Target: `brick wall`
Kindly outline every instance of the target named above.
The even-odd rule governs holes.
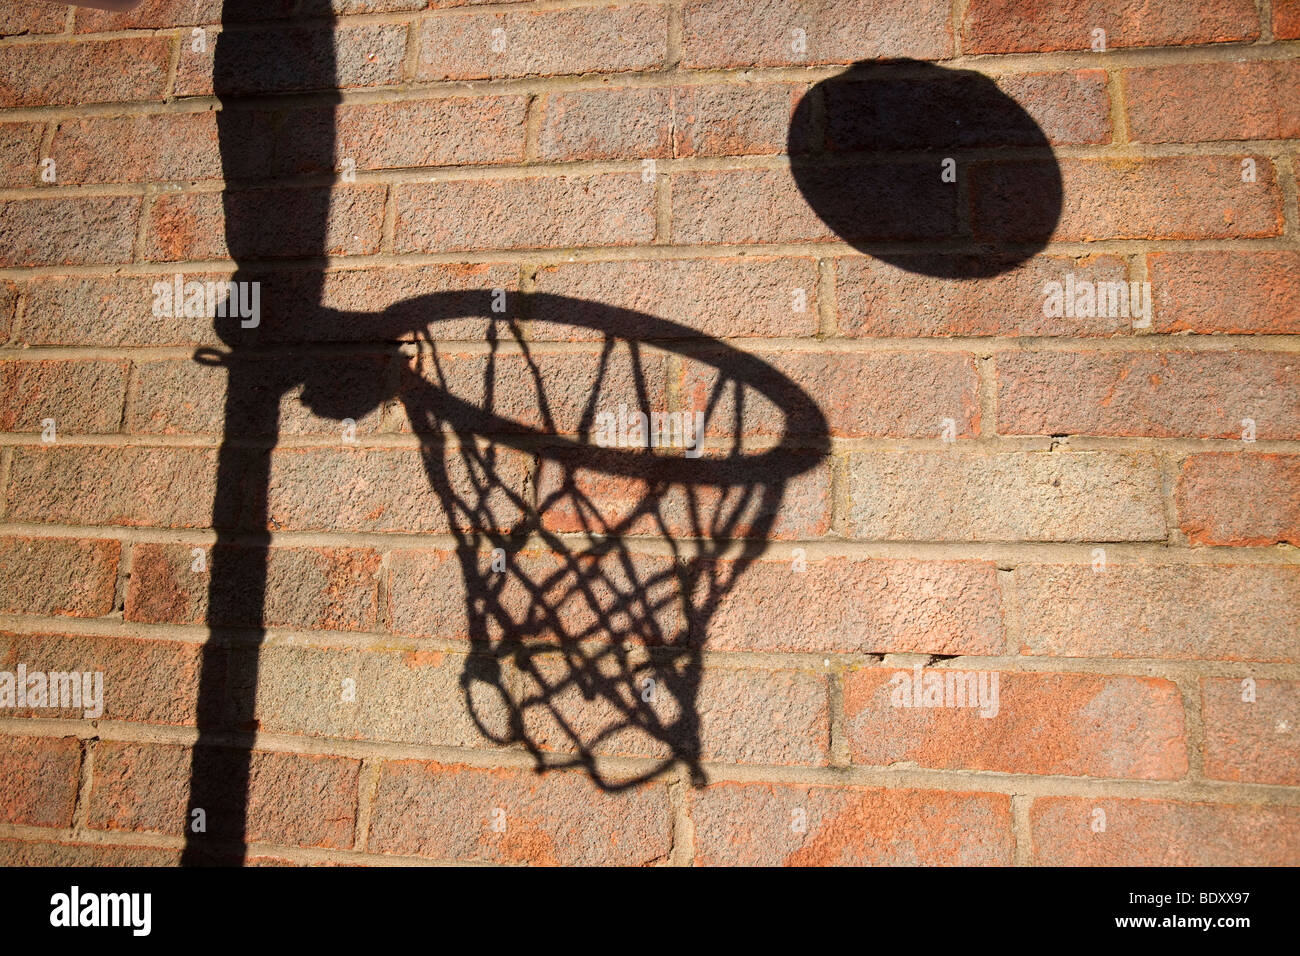
[[[10,863],[170,863],[196,847],[264,862],[457,861],[654,864],[1300,864],[1300,213],[1300,5],[1290,0],[646,0],[281,0],[247,5],[221,0],[148,0],[126,15],[0,0],[0,670],[102,672],[103,715],[37,707],[0,710],[0,860]],[[786,153],[792,115],[809,90],[853,62],[902,57],[987,74],[1037,122],[1060,176],[1061,208],[1048,245],[998,274],[959,281],[896,258],[963,256],[969,245],[902,233],[846,243],[800,195]],[[702,460],[643,475],[545,441],[576,433],[605,351],[604,318],[640,314],[663,320],[612,350],[607,399],[682,411],[721,395]],[[264,321],[247,339],[203,313],[154,315],[154,282],[258,278]],[[1073,280],[1151,283],[1152,319],[1045,312],[1046,283]],[[417,421],[429,380],[483,409],[491,378],[493,408],[527,440],[430,436]],[[954,671],[997,675],[998,709],[899,705],[897,674],[943,677]],[[1006,201],[991,170],[1043,152],[997,134],[960,151],[959,184],[975,216]],[[514,339],[486,309],[442,320],[417,342],[419,303],[476,290],[503,290]],[[766,407],[717,388],[744,353],[785,378]],[[568,558],[615,564],[583,604],[556,578]],[[756,486],[781,493],[729,524],[727,494]],[[417,316],[392,343],[374,333],[406,303]],[[330,397],[368,393],[347,434]],[[723,482],[719,461],[738,442],[757,453]],[[900,137],[896,156],[922,167],[939,156]],[[199,766],[207,830],[192,827]],[[488,568],[500,544],[512,573]],[[664,689],[641,708],[646,677]],[[796,415],[782,393],[814,403]]]

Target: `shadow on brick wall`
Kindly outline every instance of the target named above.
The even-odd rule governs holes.
[[[580,766],[602,789],[624,790],[681,764],[697,786],[705,781],[699,712],[702,651],[713,611],[774,536],[800,536],[782,527],[790,484],[818,472],[830,451],[830,428],[815,399],[770,364],[684,325],[599,302],[491,289],[439,292],[402,299],[380,312],[352,312],[323,305],[330,194],[326,188],[282,188],[275,124],[251,121],[267,102],[250,99],[270,68],[272,85],[300,76],[318,110],[334,110],[332,44],[317,39],[275,47],[254,27],[241,25],[216,39],[214,77],[223,168],[225,232],[237,282],[262,283],[261,324],[245,329],[238,316],[214,320],[227,351],[201,350],[195,360],[227,369],[227,394],[213,515],[219,534],[210,565],[209,639],[203,651],[189,810],[203,809],[208,830],[188,833],[184,864],[242,863],[249,837],[250,765],[257,724],[256,691],[273,520],[268,505],[281,410],[290,395],[327,420],[361,419],[383,406],[418,436],[424,473],[442,514],[421,525],[452,540],[470,652],[460,681],[466,706],[486,743],[527,751],[539,769]],[[944,179],[941,160],[952,151],[987,147],[978,130],[1015,133],[1004,145],[1033,147],[1045,142],[1033,121],[985,79],[919,64],[857,65],[850,84],[820,83],[797,109],[791,128],[792,170],[807,202],[838,236],[905,269],[974,279],[1007,270],[1042,246],[1061,205],[1051,157],[1036,158],[1045,192],[1026,208],[1020,193],[992,204],[1005,220],[973,213],[967,186]],[[664,353],[705,372],[674,420],[659,419],[669,439],[649,449],[624,423],[668,411],[654,378]],[[559,323],[592,346],[592,366],[579,372],[549,369],[524,332],[536,319]],[[337,168],[334,126],[323,121],[293,143],[294,155],[323,171]],[[481,360],[469,378],[453,367],[439,339],[464,338],[467,319],[481,336]],[[747,414],[762,406],[780,417],[781,430],[753,451],[740,440]],[[287,230],[313,251],[290,270],[270,268]],[[226,24],[254,20],[267,8],[251,0],[226,0]],[[650,758],[621,775],[599,758],[622,753]],[[916,109],[943,110],[950,123],[926,123]],[[710,440],[702,450],[688,438],[698,422]],[[618,403],[620,434],[601,441]],[[941,91],[918,96],[915,83],[938,83]],[[251,626],[223,630],[214,622],[236,618]],[[654,549],[632,546],[640,535],[655,539]]]

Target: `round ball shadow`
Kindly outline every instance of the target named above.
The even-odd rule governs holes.
[[[1040,251],[1051,237],[1062,211],[1062,187],[1059,169],[1045,134],[1032,117],[984,74],[908,60],[857,63],[843,73],[816,84],[797,104],[789,129],[788,148],[793,176],[806,202],[836,235],[859,250],[907,271],[948,278],[986,278],[1008,271]]]

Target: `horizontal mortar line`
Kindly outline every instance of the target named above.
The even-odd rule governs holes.
[[[936,660],[929,653],[837,649],[769,650],[714,649],[706,639],[699,648],[701,667],[722,670],[796,670],[827,675],[864,669],[909,669],[915,662],[934,669],[991,670],[1008,673],[1092,674],[1102,676],[1152,676],[1170,680],[1253,677],[1259,679],[1300,680],[1300,663],[1283,661],[1236,661],[1205,658],[1015,655],[944,655]],[[0,614],[0,628],[19,636],[81,637],[91,640],[129,640],[217,646],[261,652],[275,650],[305,650],[381,654],[436,652],[455,658],[494,654],[502,644],[463,639],[382,632],[307,630],[282,626],[254,627],[160,624],[114,620],[11,614]],[[504,641],[506,646],[521,646],[559,658],[565,648],[581,646],[597,653],[613,643],[604,637],[589,637],[577,642],[540,638]],[[648,645],[631,639],[616,642],[642,660],[672,663],[679,658],[681,645]]]
[[[1199,353],[1300,352],[1300,335],[1273,333],[1225,333],[1201,335],[1156,333],[1139,335],[1116,334],[1108,337],[1022,335],[974,336],[888,336],[840,337],[710,336],[702,331],[673,339],[651,337],[628,339],[652,354],[670,353],[690,357],[708,357],[738,349],[754,355],[893,353],[976,353],[980,355],[1109,352],[1125,354],[1143,352],[1166,354]],[[239,351],[240,360],[268,360],[302,356],[371,356],[398,353],[409,356],[441,354],[518,355],[572,354],[597,355],[605,345],[605,338],[572,341],[526,338],[524,346],[513,340],[439,338],[432,342],[406,339],[303,342],[256,344]],[[0,346],[0,361],[192,361],[197,350],[219,351],[224,357],[232,354],[227,344],[215,339],[208,344],[87,346],[37,344]],[[484,319],[525,323],[544,321],[506,315]]]
[[[451,533],[265,531],[218,532],[211,529],[179,529],[21,522],[0,522],[0,535],[20,537],[109,539],[123,542],[199,546],[221,543],[251,547],[368,547],[382,552],[429,549],[455,551],[460,543]],[[957,560],[993,562],[1010,569],[1019,564],[1055,563],[1091,565],[1096,542],[923,542],[822,539],[767,540],[757,554],[759,558],[787,561],[793,548],[804,548],[806,559]],[[1300,549],[1282,546],[1174,548],[1163,541],[1105,543],[1109,565],[1136,564],[1159,566],[1226,566],[1237,565],[1288,566],[1300,564]],[[553,535],[567,545],[585,545],[597,541],[614,541],[632,552],[668,556],[678,554],[726,557],[755,543],[745,539],[722,540],[683,538],[674,541],[648,536],[595,536],[566,532]],[[532,535],[513,546],[516,550],[551,550],[547,540]],[[491,542],[484,538],[479,551],[490,554]]]
[[[419,253],[373,254],[273,259],[241,258],[238,264],[244,270],[265,272],[319,269],[346,271],[409,266],[502,264],[540,268],[574,263],[760,257],[841,258],[864,259],[882,256],[983,253],[986,249],[967,240],[862,243],[862,250],[836,239],[770,243],[687,243],[683,244],[525,248]],[[1037,254],[1042,257],[1087,257],[1100,254],[1133,255],[1172,252],[1234,251],[1239,252],[1300,251],[1295,237],[1277,236],[1245,239],[1105,239],[1051,243]],[[0,266],[0,279],[18,280],[47,277],[111,277],[133,275],[171,275],[177,272],[234,272],[237,264],[233,259],[195,259],[64,265]]]
[[[461,181],[486,181],[641,174],[643,159],[654,158],[657,174],[667,176],[701,172],[782,171],[790,168],[790,158],[782,153],[677,158],[632,156],[612,159],[466,163],[356,170],[354,182],[344,182],[337,173],[299,174],[240,180],[206,179],[167,179],[101,183],[64,183],[0,188],[0,200],[61,199],[116,196],[193,195],[223,192],[228,187],[237,192],[267,189],[351,188],[369,185],[406,185]],[[936,147],[928,150],[836,154],[816,159],[827,168],[864,165],[929,164],[951,154],[968,163],[1057,159],[1111,160],[1128,163],[1135,159],[1194,158],[1212,155],[1281,157],[1294,147],[1294,140],[1254,140],[1187,144],[1139,144],[1082,146],[975,148]]]
[[[1061,796],[1152,798],[1197,802],[1300,805],[1300,787],[1203,780],[1161,781],[1120,778],[1097,778],[974,770],[938,770],[914,767],[746,765],[706,761],[702,764],[711,782],[746,782],[809,785],[902,787],[943,791],[977,791],[1046,797]],[[369,758],[386,761],[418,760],[488,769],[534,770],[534,761],[524,749],[516,747],[494,749],[311,737],[282,733],[230,734],[213,732],[204,736],[208,743],[218,747],[360,760]],[[19,718],[0,718],[0,731],[31,737],[73,736],[125,743],[150,743],[192,747],[198,736],[196,729],[109,721],[30,720]],[[612,775],[641,773],[659,766],[661,759],[633,757],[596,757],[597,770]],[[557,752],[545,755],[544,762],[562,764],[573,755]],[[554,767],[557,772],[586,773],[583,769]]]

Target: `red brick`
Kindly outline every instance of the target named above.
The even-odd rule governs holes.
[[[182,43],[175,83],[178,97],[238,93],[268,93],[304,90],[360,88],[392,85],[400,82],[406,49],[406,25],[398,24],[364,23],[329,29],[311,27],[231,32],[228,36],[209,36],[203,52],[193,50],[190,42]],[[216,50],[222,49],[221,88],[213,88]]]
[[[197,842],[245,837],[247,841],[328,848],[349,848],[353,842],[359,760],[257,751],[250,753],[223,750],[213,764],[229,766],[229,774],[208,783],[208,792],[228,782],[231,793],[220,793],[221,805],[206,807],[207,832],[195,835]],[[186,831],[190,777],[191,751],[186,747],[104,741],[96,745],[88,824],[93,829],[183,836]],[[243,801],[244,789],[242,775],[235,769],[247,760],[249,764],[247,791],[247,826],[242,834],[237,828],[242,821],[226,809]]]
[[[91,263],[122,263],[131,261],[140,203],[137,197],[93,197],[73,199],[32,199],[0,202],[0,266],[73,265]]]
[[[86,8],[76,9],[75,27],[78,33],[115,31],[133,29],[162,29],[200,24],[220,24],[223,19],[223,0],[144,0],[129,10],[116,12]],[[261,16],[269,19],[285,15],[290,5],[290,0],[260,0]],[[254,19],[251,13],[252,4],[225,4],[227,17],[239,21]]]
[[[1013,849],[1010,798],[1004,795],[889,788],[832,787],[750,783],[719,783],[691,793],[696,865],[715,866],[1011,865]]]
[[[1132,321],[1116,317],[1045,317],[1043,311],[1046,282],[1062,282],[1068,272],[1081,281],[1127,281],[1125,260],[1109,254],[1079,258],[1038,256],[1009,267],[1004,273],[975,282],[955,282],[948,277],[979,262],[952,256],[918,254],[914,257],[897,257],[888,262],[872,257],[847,257],[836,260],[835,276],[839,331],[849,337],[875,337],[1018,335],[1107,336],[1129,330]]]
[[[1300,438],[1300,360],[1284,352],[1050,352],[1004,353],[997,358],[998,396],[998,431],[1002,434],[1057,435],[1066,434],[1240,439],[1243,419],[1254,419],[1259,440]]]
[[[654,239],[653,184],[642,182],[640,174],[573,176],[497,180],[462,180],[397,187],[396,249],[401,252],[435,252],[647,243]]]
[[[1035,799],[1030,809],[1033,838],[1033,862],[1044,866],[1233,866],[1294,865],[1300,862],[1300,807],[1245,806],[1089,797],[1047,797]],[[1096,809],[1105,813],[1105,832],[1092,832]]]
[[[783,154],[794,106],[805,88],[791,84],[761,84],[584,90],[552,94],[543,101],[539,148],[541,159],[576,160]]]
[[[493,555],[489,550],[475,556],[473,589],[467,588],[461,555],[447,550],[399,550],[391,554],[388,590],[388,615],[393,630],[400,634],[446,640],[544,638],[575,641],[587,637],[657,645],[675,643],[682,629],[680,585],[673,561],[665,556],[633,553],[618,547],[601,554],[581,546],[568,551],[509,551],[506,573],[491,570]],[[484,609],[480,603],[472,614],[466,605],[471,595],[477,600],[484,585],[492,586],[491,608]],[[638,594],[638,606],[629,609],[627,594]]]
[[[378,251],[383,218],[384,187],[354,186],[328,189],[254,189],[222,193],[168,194],[159,197],[150,207],[146,256],[154,260],[203,259],[367,254]],[[266,224],[266,229],[237,228],[237,247],[231,250],[227,243],[227,225],[231,219],[246,223],[257,221]],[[327,202],[328,214],[322,241],[317,212]],[[276,209],[280,214],[268,219],[266,209]]]
[[[1107,48],[1182,45],[1256,39],[1259,34],[1258,15],[1253,0],[1231,0],[1208,7],[1189,5],[1178,0],[970,0],[963,22],[963,50],[966,54],[1090,49],[1093,29],[1105,29]]]
[[[374,630],[377,622],[380,554],[367,548],[316,548],[220,549],[204,548],[205,570],[194,572],[193,547],[141,543],[133,549],[131,580],[125,607],[125,619],[150,623],[281,626],[330,630]],[[239,581],[238,576],[251,570],[249,556],[265,575],[265,583]],[[210,589],[214,572],[222,574],[221,590],[215,602]]]
[[[1156,678],[1070,674],[1000,672],[996,713],[986,718],[979,707],[893,706],[893,696],[911,687],[914,671],[874,666],[848,674],[843,695],[853,762],[885,766],[905,762],[932,768],[1115,778],[1178,779],[1188,771],[1181,694],[1172,682]],[[945,668],[924,669],[946,682]],[[894,684],[894,674],[906,674],[907,684]]]
[[[423,81],[588,73],[611,73],[658,68],[666,58],[667,9],[657,4],[632,5],[499,13],[449,12],[426,17],[421,24],[418,78]],[[505,31],[505,51],[494,52],[491,48],[495,28]]]
[[[688,573],[696,583],[692,637],[710,650],[799,653],[883,653],[910,652],[950,655],[996,655],[1004,648],[1002,608],[995,567],[991,562],[963,561],[861,560],[804,558],[805,571],[794,571],[795,556],[781,557],[791,549],[783,549],[756,562],[690,562]]]
[[[1021,653],[1057,657],[1110,657],[1273,661],[1295,661],[1299,652],[1293,636],[1300,630],[1300,568],[1262,565],[1147,565],[1106,563],[1104,572],[1094,571],[1091,564],[1023,564],[1015,570],[1016,592],[1023,636]]]
[[[91,103],[160,100],[165,92],[172,42],[171,38],[151,36],[52,44],[24,44],[0,46],[0,107],[63,105],[80,107]]]
[[[20,784],[5,787],[0,802],[0,820],[7,824],[33,826],[66,827],[71,824],[78,786],[80,759],[80,744],[76,738],[0,736],[0,771],[5,779]]]
[[[1138,142],[1201,142],[1227,140],[1286,139],[1300,138],[1300,109],[1293,94],[1300,81],[1300,64],[1286,60],[1270,62],[1191,64],[1123,71],[1131,140]]]
[[[100,672],[103,676],[103,720],[194,727],[199,697],[199,665],[202,648],[199,644],[155,639],[148,640],[98,636],[43,634],[6,635],[0,645],[7,645],[3,655],[4,667],[12,673],[19,662],[25,663],[29,672]],[[83,707],[17,711],[13,716],[44,717],[58,716],[80,721],[93,706],[83,698]]]
[[[44,419],[54,419],[57,431],[65,434],[84,433],[116,433],[121,423],[128,367],[126,362],[86,361],[0,361],[0,430],[12,432],[42,432]]]
[[[1159,332],[1300,334],[1300,253],[1288,251],[1233,251],[1150,253],[1146,259],[1155,302],[1154,328]]]
[[[57,125],[49,154],[56,160],[59,181],[64,184],[216,180],[222,178],[223,166],[218,141],[218,113],[212,110],[195,113],[165,113],[115,117],[94,117],[64,120]]]
[[[1241,156],[1202,156],[1112,160],[1090,159],[1063,159],[1058,163],[1063,192],[1060,219],[1053,234],[1054,240],[1244,238],[1280,235],[1283,225],[1281,197],[1271,163],[1258,156],[1257,183],[1241,182]],[[1023,162],[975,163],[970,174],[973,228],[977,238],[997,242],[1036,238],[1042,231],[1039,219],[1023,214],[1024,203],[1038,202],[1044,188],[1057,174],[1044,164]]]
[[[39,182],[40,171],[38,154],[43,134],[43,123],[2,123],[0,127],[0,187],[28,187]]]
[[[60,843],[11,839],[0,839],[0,865],[17,867],[111,867],[176,866],[180,860],[180,851],[175,849],[79,843]]]
[[[286,111],[276,138],[277,148],[276,165],[287,174],[332,172],[319,155],[322,139],[334,138],[332,157],[337,169],[347,157],[361,170],[412,167],[452,166],[523,161],[524,149],[526,97],[518,96],[465,98],[455,97],[368,104],[347,104],[328,108]]]
[[[829,750],[829,717],[826,679],[823,675],[792,670],[725,669],[713,668],[685,675],[671,664],[630,664],[618,650],[604,649],[599,660],[576,669],[558,655],[530,662],[543,678],[525,678],[525,695],[544,695],[545,706],[533,706],[524,715],[527,737],[543,751],[574,752],[574,738],[589,752],[601,756],[652,757],[666,759],[695,747],[684,730],[698,720],[700,759],[737,764],[825,766]],[[643,703],[646,678],[656,681],[654,702]],[[627,673],[635,665],[634,677]]]
[[[1050,143],[1062,145],[1081,144],[1102,144],[1111,142],[1110,101],[1105,71],[1086,69],[1060,73],[1050,72],[1005,75],[997,78],[998,87],[1032,117]]]
[[[1254,679],[1255,699],[1243,701],[1243,678],[1201,678],[1202,716],[1205,729],[1205,772],[1208,777],[1242,782],[1300,786],[1300,681]]]
[[[222,503],[214,520],[216,453],[207,449],[45,446],[15,449],[6,496],[8,521],[25,522],[200,528],[230,523],[232,503]]]
[[[1181,529],[1193,545],[1267,546],[1281,541],[1300,545],[1300,456],[1232,453],[1191,455],[1184,460],[1177,487],[1175,500]]]
[[[240,366],[263,384],[254,394],[229,395],[226,368],[200,364],[191,360],[144,362],[137,364],[137,379],[125,418],[126,431],[136,434],[203,434],[230,437],[254,437],[253,425],[271,425],[259,421],[253,410],[275,394],[280,396],[280,412],[276,425],[281,435],[315,434],[341,438],[344,429],[339,420],[316,414],[304,403],[303,375],[316,382],[325,381],[344,394],[364,395],[376,383],[385,383],[388,372],[386,360],[378,356],[359,355],[344,357],[322,357],[289,362],[282,358],[250,359]],[[380,413],[377,407],[355,413],[356,435],[363,436],[378,432]]]
[[[66,25],[69,11],[62,6],[51,3],[34,4],[23,0],[0,0],[0,37],[62,33]]]
[[[664,784],[652,784],[617,793],[602,792],[582,774],[553,772],[540,776],[530,771],[503,769],[486,770],[463,765],[394,760],[383,765],[373,808],[368,849],[374,852],[465,862],[528,863],[546,865],[642,865],[665,861],[672,844],[671,807]],[[491,830],[495,810],[504,811],[504,832]]]
[[[574,298],[594,303],[588,312],[559,298],[534,301],[530,337],[535,340],[574,340],[601,339],[607,334],[598,323],[608,309],[628,309],[682,324],[681,334],[724,338],[812,336],[817,328],[817,271],[814,259],[754,257],[705,260],[665,260],[562,263],[541,268],[535,276],[535,290],[550,296]],[[804,312],[794,312],[796,288],[804,290]],[[569,324],[577,315],[590,317],[592,325]]]
[[[537,481],[542,527],[549,531],[606,534],[667,535],[711,539],[737,537],[809,538],[822,536],[829,528],[829,469],[820,456],[795,450],[723,459],[707,454],[698,459],[656,458],[636,452],[594,448],[580,456],[555,454],[542,458]]]
[[[1164,540],[1166,536],[1158,463],[1149,455],[1103,452],[1042,452],[983,454],[943,451],[902,453],[878,452],[852,454],[849,459],[849,510],[846,530],[852,537],[891,540],[964,540],[1081,541]]]
[[[1300,39],[1300,0],[1273,0],[1273,30],[1275,39]]]
[[[593,416],[603,412],[617,415],[619,404],[648,413],[667,410],[667,372],[663,355],[632,353],[629,348],[610,345],[608,352],[550,352],[532,348],[527,354],[457,353],[453,347],[441,348],[436,356],[418,360],[419,374],[404,387],[403,400],[419,406],[417,393],[432,383],[439,391],[482,411],[481,420],[460,421],[452,412],[451,423],[481,435],[516,432],[573,435],[583,433],[589,442],[597,428]],[[488,413],[503,420],[499,429],[488,418]],[[406,414],[402,415],[402,429],[412,430]]]
[[[806,392],[815,394],[828,420],[830,434],[839,437],[939,437],[945,417],[955,420],[957,437],[972,437],[979,429],[978,375],[972,355],[965,353],[847,353],[843,351],[784,351],[779,354],[755,353]],[[708,435],[731,435],[738,424],[743,434],[774,437],[817,431],[822,423],[791,419],[791,411],[746,388],[738,398],[731,382],[719,384],[721,373],[714,367],[697,361],[684,365],[680,385],[683,404],[688,410],[709,411],[704,423]],[[743,402],[743,412],[738,414],[737,401]]]
[[[683,67],[729,67],[848,63],[865,59],[911,58],[939,60],[953,51],[949,5],[941,0],[922,0],[905,8],[883,0],[816,0],[691,0],[683,10]],[[806,54],[795,53],[792,42],[795,28],[806,31]]]
[[[20,537],[0,537],[0,612],[81,617],[101,617],[112,611],[121,546],[114,540]]]
[[[788,170],[729,170],[683,173],[672,176],[673,243],[758,243],[830,240],[837,237],[809,205]],[[855,234],[844,239],[949,239],[956,231],[956,192],[951,203],[935,201],[918,208],[914,203],[918,195],[932,196],[933,165],[901,161],[858,167],[828,169],[824,175],[838,179],[849,178],[862,189],[845,196],[843,219],[860,224]]]
[[[11,335],[18,297],[18,286],[14,283],[0,279],[0,341],[8,341]]]
[[[482,473],[476,471],[473,480],[459,449],[432,449],[442,481],[459,502],[455,514],[449,516],[431,484],[418,449],[282,449],[273,454],[267,515],[270,527],[286,530],[444,532],[452,526],[480,531],[510,528],[522,519],[522,495],[528,463],[523,454],[499,448],[491,477],[481,489]]]

